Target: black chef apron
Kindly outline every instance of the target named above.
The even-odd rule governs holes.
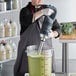
[[[27,47],[27,46],[34,45],[39,45],[40,43],[40,29],[38,21],[33,22],[30,26],[29,24],[29,26],[26,30],[20,37],[20,39],[18,47],[18,52],[16,62],[14,68],[14,76],[24,76],[24,74],[30,72],[28,70],[28,66],[27,53],[26,55],[25,51]],[[42,48],[51,49],[52,47],[52,43],[51,39],[47,39],[44,44],[44,47]],[[31,64],[32,64],[32,63],[31,62]]]

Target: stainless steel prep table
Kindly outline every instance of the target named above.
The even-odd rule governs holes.
[[[68,44],[71,43],[76,43],[76,30],[73,31],[75,32],[71,35],[61,35],[60,39],[59,40],[62,44],[62,73],[66,74],[64,75],[67,76],[68,76],[69,70],[69,62],[68,64],[69,59],[69,55]]]

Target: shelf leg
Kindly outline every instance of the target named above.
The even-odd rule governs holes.
[[[69,70],[69,64],[68,61],[69,63],[68,51],[68,44],[66,43],[62,43],[62,72],[63,72],[65,76],[68,76]]]
[[[0,63],[0,76],[1,76],[2,71],[2,67],[3,67],[2,63]]]

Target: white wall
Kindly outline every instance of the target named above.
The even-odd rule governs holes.
[[[75,10],[76,4],[76,0],[44,0],[44,3],[46,3],[54,5],[57,9],[58,14],[57,12],[57,18],[60,22],[64,22],[69,21],[67,22],[72,21],[76,21],[76,8]]]
[[[45,3],[46,3],[54,5],[57,9],[57,18],[59,22],[70,22],[75,21],[76,23],[76,8],[75,10],[76,4],[76,0],[45,0],[44,4]],[[53,43],[55,49],[55,53],[56,57],[55,55],[56,59],[61,59],[62,57],[62,53],[61,49],[62,51],[61,45],[62,47],[61,42],[60,44],[58,38],[56,41],[54,38]],[[75,51],[76,47],[76,46],[75,42],[74,44],[71,44],[73,43],[69,44],[69,58],[72,59],[76,59],[76,49]]]
[[[44,0],[45,5],[46,4],[50,4],[54,5],[57,9],[57,18],[59,22],[67,22],[76,21],[76,8],[75,10],[76,4],[76,0]],[[61,46],[62,46],[58,39],[53,39],[53,45],[55,49],[55,55],[56,59],[61,59],[62,57],[62,50]],[[69,44],[69,58],[72,59],[76,59],[76,49],[75,51],[76,47],[76,44]],[[26,0],[25,1],[23,0],[23,1],[23,4],[21,5],[25,6],[28,2],[29,1],[31,0],[26,1],[28,0]]]

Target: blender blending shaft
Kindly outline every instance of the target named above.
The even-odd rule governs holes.
[[[39,48],[38,49],[38,53],[41,54],[42,50],[45,40],[45,34],[40,42]]]

